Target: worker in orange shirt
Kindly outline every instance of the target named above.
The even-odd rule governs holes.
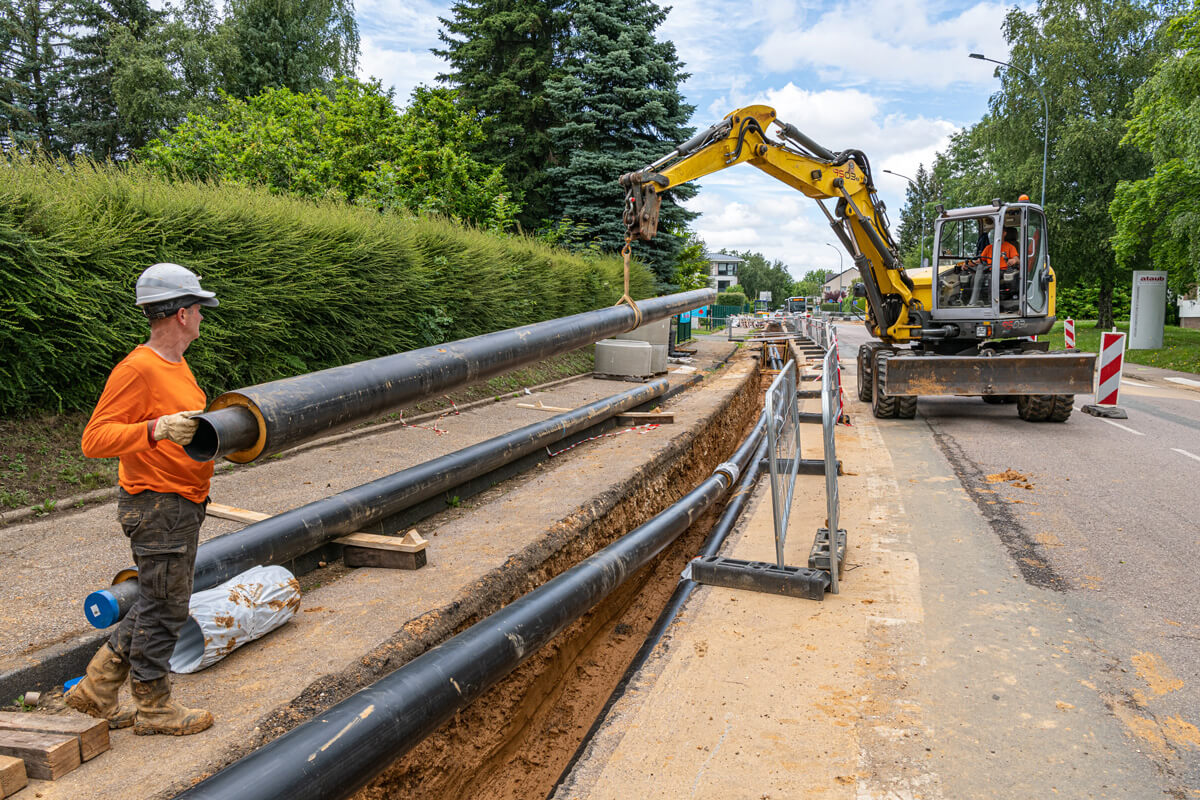
[[[214,292],[203,290],[197,276],[182,266],[162,262],[145,270],[136,283],[136,301],[150,322],[150,337],[114,367],[82,437],[83,453],[92,458],[119,457],[118,519],[130,543],[138,574],[139,594],[130,610],[90,662],[85,676],[64,698],[70,707],[108,721],[112,729],[133,725],[135,734],[193,734],[211,727],[214,718],[208,711],[187,708],[172,699],[168,663],[188,613],[200,527],[204,518],[213,463],[193,461],[182,449],[193,437],[198,423],[191,418],[202,411],[207,402],[183,355],[190,344],[198,338],[203,306],[218,306]],[[135,709],[117,699],[126,676],[131,676]]]
[[[1017,248],[1018,232],[1015,227],[1005,227],[1003,235],[1003,240],[1001,246],[1001,258],[999,266],[1002,271],[1012,267],[1016,267],[1019,263],[1019,252]],[[977,263],[981,262],[986,265],[991,265],[993,250],[993,244],[988,244],[980,254]]]

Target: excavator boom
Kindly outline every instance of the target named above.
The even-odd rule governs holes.
[[[777,117],[773,108],[755,105],[739,109],[650,165],[619,178],[626,195],[623,218],[629,239],[650,240],[657,232],[662,192],[702,177],[746,162],[815,200],[861,275],[867,306],[866,326],[878,341],[863,345],[858,355],[860,400],[871,401],[875,416],[914,416],[917,394],[976,394],[991,402],[1015,401],[1022,419],[1063,421],[1070,414],[1073,395],[1090,385],[1095,359],[1091,354],[1050,354],[1044,343],[1029,340],[1054,325],[1054,276],[1048,262],[1043,211],[1023,198],[1008,205],[996,200],[990,205],[940,212],[934,226],[934,266],[906,273],[876,190],[869,158],[859,150],[831,151]]]

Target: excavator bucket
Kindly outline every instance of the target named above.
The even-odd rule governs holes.
[[[887,360],[885,393],[891,396],[1069,394],[1089,393],[1093,388],[1095,353],[1047,353],[1043,352],[993,356],[897,356]]]

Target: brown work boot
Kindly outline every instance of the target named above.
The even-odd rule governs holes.
[[[130,663],[117,655],[105,642],[87,665],[85,677],[69,690],[64,697],[66,704],[72,708],[91,716],[107,720],[111,729],[124,728],[134,724],[135,710],[128,702],[123,703],[118,700],[118,694],[130,671]]]
[[[186,735],[198,733],[210,727],[214,720],[210,712],[200,709],[191,709],[183,706],[172,699],[169,678],[165,676],[149,682],[132,681],[132,690],[137,711],[134,733],[138,735],[148,735],[160,733],[175,735]]]

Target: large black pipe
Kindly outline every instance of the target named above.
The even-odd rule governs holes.
[[[195,567],[195,592],[210,588],[256,565],[284,564],[337,538],[395,514],[587,428],[607,418],[662,396],[670,386],[666,378],[658,378],[620,393],[431,460],[250,525],[234,533],[215,538],[199,545]],[[85,615],[95,627],[107,627],[123,617],[138,595],[137,580],[126,580],[89,594],[84,603]]]
[[[723,496],[750,462],[756,448],[749,439],[705,481],[661,514],[542,586],[305,723],[177,796],[189,800],[200,798],[318,800],[349,797],[434,730],[508,674],[657,555]]]
[[[332,430],[378,416],[419,398],[437,394],[633,329],[637,323],[635,311],[625,304],[320,371],[245,388],[216,397],[206,412],[195,418],[200,424],[185,452],[200,462],[223,456],[241,464],[291,447]],[[638,301],[642,324],[715,302],[715,292],[710,288]]]
[[[642,669],[669,627],[674,621],[693,592],[701,584],[689,578],[681,578],[641,646],[558,779],[555,788],[568,778],[575,765],[585,752],[590,742],[605,722],[613,707],[625,694],[630,683]],[[759,444],[749,468],[744,472],[738,485],[698,553],[696,558],[704,558],[717,555],[742,513],[754,489],[768,450],[768,443],[765,437],[765,414],[749,438]]]

